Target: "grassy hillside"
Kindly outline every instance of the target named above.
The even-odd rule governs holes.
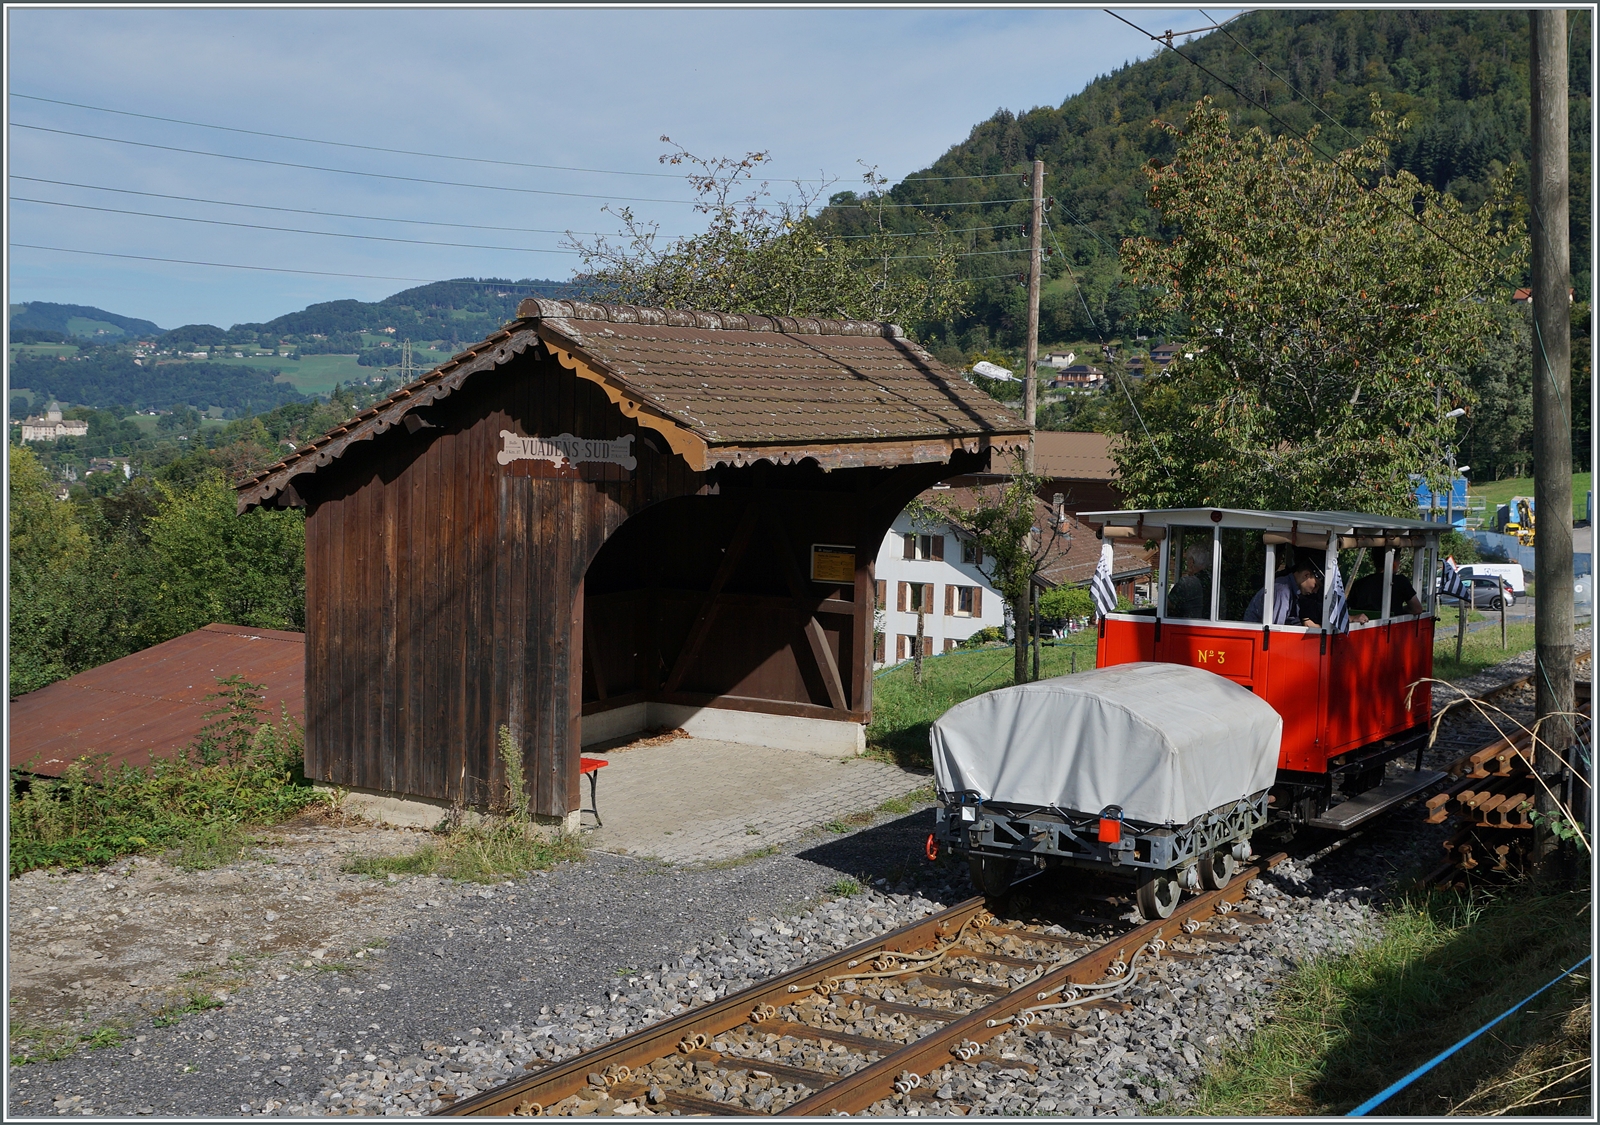
[[[1513,496],[1534,496],[1534,479],[1529,476],[1471,485],[1469,491],[1471,495],[1484,497],[1487,504],[1486,521],[1491,520],[1497,505],[1508,503]],[[1574,473],[1572,481],[1573,507],[1574,520],[1584,518],[1586,494],[1592,487],[1592,472]]]

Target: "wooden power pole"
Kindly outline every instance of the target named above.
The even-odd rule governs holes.
[[[1572,536],[1572,413],[1570,367],[1570,292],[1567,14],[1561,10],[1532,10],[1530,16],[1531,145],[1530,226],[1532,248],[1534,485],[1536,516],[1536,719],[1574,711],[1574,578]],[[1537,769],[1554,784],[1566,783],[1564,757],[1575,732],[1570,719],[1552,718],[1540,728],[1546,747],[1538,754]],[[1539,851],[1547,851],[1552,841],[1545,832]]]
[[[1029,472],[1035,471],[1033,444],[1033,433],[1036,427],[1037,392],[1036,378],[1042,258],[1043,195],[1044,165],[1042,160],[1034,160],[1032,164],[1030,238],[1028,288],[1028,320],[1024,372],[1024,418],[1031,435],[1026,463]]]

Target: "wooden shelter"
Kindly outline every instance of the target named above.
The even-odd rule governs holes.
[[[239,505],[307,508],[307,774],[360,791],[482,807],[502,792],[496,733],[505,724],[522,750],[535,813],[560,818],[579,808],[579,749],[584,741],[703,711],[760,714],[763,723],[864,724],[870,712],[874,597],[872,563],[887,527],[907,502],[938,479],[985,469],[991,450],[1019,448],[1028,441],[1023,423],[886,324],[736,315],[527,299],[517,321],[239,486]]]

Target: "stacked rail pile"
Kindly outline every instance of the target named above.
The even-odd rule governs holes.
[[[1524,858],[1530,853],[1534,809],[1545,786],[1535,772],[1532,732],[1520,730],[1511,735],[1497,740],[1458,760],[1448,769],[1454,780],[1445,790],[1426,801],[1427,823],[1438,824],[1453,820],[1459,827],[1442,845],[1449,857],[1427,882],[1447,881],[1452,874],[1470,872],[1486,862],[1488,871],[1521,870]],[[1579,704],[1584,716],[1575,724],[1578,741],[1587,744],[1590,738],[1589,703]]]

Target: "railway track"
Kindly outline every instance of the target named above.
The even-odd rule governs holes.
[[[730,1116],[798,1116],[861,1111],[885,1099],[919,1101],[935,1097],[926,1077],[943,1067],[990,1065],[1028,1070],[1032,1065],[996,1054],[989,1041],[1009,1030],[1030,1026],[1066,1031],[1059,1017],[1075,1008],[1119,1006],[1115,996],[1142,980],[1146,965],[1161,958],[1191,959],[1241,940],[1220,927],[1266,923],[1268,919],[1232,909],[1246,894],[1249,882],[1284,859],[1282,853],[1246,865],[1226,887],[1184,899],[1168,919],[1139,924],[1123,921],[1132,899],[1115,895],[1083,898],[1072,906],[1105,909],[1099,914],[1064,913],[1025,921],[996,917],[981,896],[732,995],[436,1111],[436,1116],[585,1115],[610,1107],[610,1112]],[[1011,890],[1014,913],[1028,914],[1026,881]]]

